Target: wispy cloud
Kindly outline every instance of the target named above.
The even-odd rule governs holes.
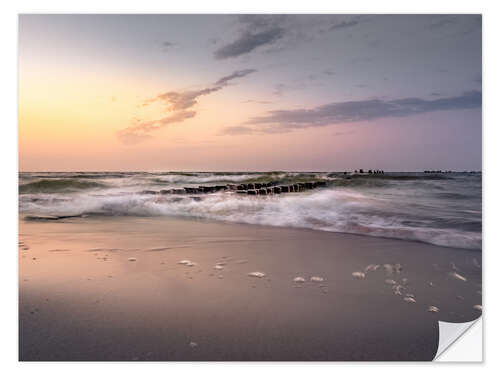
[[[442,33],[445,28],[453,31],[453,35],[462,36],[476,31],[481,29],[482,21],[482,17],[480,14],[472,15],[442,14],[444,15],[437,15],[434,19],[429,26],[430,30],[434,30]]]
[[[250,100],[246,100],[241,103],[247,103],[264,104],[272,104],[272,102],[270,101],[260,100],[248,99]]]
[[[223,135],[244,135],[251,134],[257,132],[253,128],[246,126],[242,125],[238,125],[236,126],[230,126],[223,128],[220,134]]]
[[[236,38],[231,41],[219,47],[214,53],[215,59],[226,59],[233,58],[248,54],[258,49],[262,49],[266,52],[277,51],[292,47],[301,42],[309,42],[323,33],[341,29],[353,27],[370,18],[365,15],[282,15],[242,15],[238,17],[238,29]]]
[[[332,135],[336,137],[341,136],[353,134],[357,133],[353,130],[351,131],[341,131],[333,133]]]
[[[478,91],[469,91],[457,96],[430,100],[419,98],[405,98],[393,100],[383,100],[377,99],[331,103],[310,109],[282,110],[270,111],[263,115],[253,117],[243,125],[236,127],[229,127],[224,130],[224,134],[272,133],[287,132],[296,129],[325,126],[343,123],[351,123],[365,121],[371,121],[382,118],[406,117],[434,111],[454,110],[476,108],[480,108],[482,104],[482,93]]]
[[[216,80],[215,86],[222,87],[226,86],[229,82],[230,81],[234,79],[243,77],[249,74],[256,72],[256,70],[254,69],[244,69],[246,70],[242,70],[236,71],[229,75],[221,78],[217,81]]]
[[[284,36],[286,30],[280,25],[285,16],[278,15],[243,15],[239,17],[239,21],[242,25],[238,36],[234,41],[219,48],[214,53],[215,59],[224,59],[236,57],[252,52],[259,47],[272,44]]]
[[[439,15],[436,20],[431,23],[430,26],[431,29],[439,29],[447,26],[453,24],[457,23],[459,19],[456,15]]]
[[[329,31],[333,31],[335,30],[349,28],[358,25],[360,21],[356,19],[352,19],[354,20],[344,21],[342,21],[338,23],[332,25],[328,30]]]
[[[170,91],[160,94],[143,102],[141,106],[147,106],[155,102],[159,102],[164,105],[165,109],[170,115],[159,119],[143,121],[145,120],[134,119],[131,125],[117,132],[118,137],[123,143],[130,144],[139,143],[151,137],[150,133],[162,128],[170,124],[183,122],[196,116],[197,111],[190,109],[197,104],[200,97],[205,96],[222,89],[229,85],[232,80],[244,77],[257,71],[254,69],[246,69],[233,72],[232,74],[222,77],[213,84],[198,90]]]
[[[178,47],[178,44],[173,42],[167,41],[165,41],[161,43],[162,48],[164,52],[166,52]]]
[[[274,89],[272,93],[275,95],[280,97],[291,91],[303,90],[308,86],[303,82],[305,81],[294,81],[296,82],[291,82],[286,84],[280,83],[274,85]],[[309,81],[311,81],[310,78]]]

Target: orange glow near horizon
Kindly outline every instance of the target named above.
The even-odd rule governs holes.
[[[261,41],[246,40],[241,30],[250,27],[266,27],[267,22],[250,23],[235,16],[139,15],[22,15],[19,19],[19,88],[18,95],[19,171],[178,171],[347,170],[377,168],[389,171],[434,169],[481,170],[481,19],[475,16],[454,17],[455,26],[471,31],[467,34],[453,33],[454,44],[445,38],[436,39],[437,30],[430,27],[432,16],[382,15],[369,17],[363,22],[345,22],[343,15],[307,15],[279,18],[283,32],[262,45],[241,47],[240,43]],[[386,41],[379,45],[368,43],[368,36]],[[332,24],[351,25],[347,35],[342,27],[331,29]]]

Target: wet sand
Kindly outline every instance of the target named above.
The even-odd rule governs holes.
[[[472,307],[481,304],[481,252],[440,247],[421,243],[318,231],[167,218],[77,218],[51,222],[20,221],[19,272],[19,360],[67,361],[80,360],[290,360],[432,360],[438,347],[438,321],[462,322],[476,319],[481,313]],[[380,265],[375,271],[364,271],[369,264]],[[264,277],[250,277],[250,272],[263,272]],[[415,303],[405,301],[406,294],[413,294]],[[364,272],[364,278],[353,277],[352,272]],[[440,312],[428,312],[429,305],[438,307]],[[392,265],[393,273],[388,273],[384,264]],[[178,264],[182,260],[191,261],[194,265]],[[303,277],[306,282],[294,282],[295,277]],[[466,279],[450,276],[451,271]],[[310,277],[324,278],[314,283]],[[391,280],[405,288],[395,288]]]

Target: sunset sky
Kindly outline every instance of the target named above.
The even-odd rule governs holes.
[[[214,171],[219,170],[296,170],[335,171],[375,168],[396,171],[434,169],[481,170],[482,37],[480,15],[21,15],[19,19],[19,166],[21,171],[174,170]]]

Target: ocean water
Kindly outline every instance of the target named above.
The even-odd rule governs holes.
[[[90,216],[168,216],[187,217],[234,222],[300,228],[420,241],[442,246],[481,250],[482,244],[482,173],[388,173],[376,175],[346,175],[339,173],[313,172],[309,173],[275,172],[252,173],[172,172],[157,173],[141,172],[115,172],[27,173],[19,173],[19,208],[21,216],[33,219],[41,219],[45,216],[81,216],[80,221]],[[253,196],[227,191],[205,194],[151,194],[144,191],[157,192],[164,189],[259,182],[274,182],[279,185],[320,180],[325,181],[327,186],[301,192],[262,196]]]

